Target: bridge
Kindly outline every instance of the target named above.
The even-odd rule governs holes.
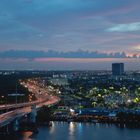
[[[23,83],[24,82],[20,83],[25,87],[28,88],[29,91],[35,96],[37,100],[33,101],[30,100],[29,102],[25,103],[12,104],[0,105],[0,111],[6,110],[10,110],[4,113],[0,114],[0,128],[7,126],[11,123],[13,123],[14,127],[14,131],[17,131],[18,129],[18,120],[22,117],[27,115],[30,114],[31,118],[30,116],[31,120],[30,121],[34,123],[36,122],[36,118],[37,112],[41,107],[46,106],[53,105],[59,102],[60,99],[58,97],[50,95],[49,92],[49,90],[40,86],[39,84],[34,81],[29,81],[31,82]],[[8,131],[8,127],[6,130]]]

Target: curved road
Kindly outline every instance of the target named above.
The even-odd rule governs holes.
[[[59,102],[61,100],[58,97],[54,96],[48,94],[49,91],[48,90],[43,88],[38,84],[33,84],[35,81],[32,83],[31,81],[27,83],[22,83],[22,85],[26,87],[31,92],[32,92],[37,99],[36,101],[32,101],[27,103],[14,104],[6,105],[2,105],[1,104],[0,109],[7,109],[14,108],[14,110],[4,113],[0,115],[0,127],[4,126],[5,125],[6,125],[12,121],[17,118],[25,115],[30,113],[32,111],[31,107],[34,105],[36,105],[37,110],[38,109],[45,105],[46,105],[46,106],[55,104]],[[18,109],[15,108],[20,108]]]

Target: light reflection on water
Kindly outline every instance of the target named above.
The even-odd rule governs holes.
[[[71,122],[70,121],[69,128],[69,134],[70,140],[75,140],[75,136],[74,138],[76,127],[75,123]]]
[[[69,133],[72,137],[73,136],[76,128],[76,126],[74,122],[70,122],[69,127]]]
[[[53,134],[55,131],[55,126],[54,122],[52,122],[52,126],[50,128],[50,134]]]
[[[23,140],[33,140],[29,137],[32,136],[33,133],[29,131],[30,132],[24,132],[23,135]]]
[[[50,127],[42,127],[39,129],[39,133],[34,135],[33,136],[31,132],[27,132],[23,134],[23,137],[19,140],[109,140],[139,140],[140,136],[140,129],[136,129],[120,128],[114,125],[100,124],[81,123],[69,122],[71,123],[63,123],[56,122],[51,124],[53,125]]]

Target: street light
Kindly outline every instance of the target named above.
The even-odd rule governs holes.
[[[1,96],[2,102],[3,102],[4,97],[5,99],[4,95]]]
[[[17,97],[20,96],[18,97],[25,96],[25,94],[13,93],[12,94],[8,94],[8,96],[15,97],[15,102],[17,105]]]

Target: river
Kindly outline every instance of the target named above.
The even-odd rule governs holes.
[[[140,129],[122,128],[118,127],[114,125],[100,124],[81,123],[75,123],[73,122],[69,123],[53,122],[51,127],[40,127],[39,129],[39,133],[37,134],[32,134],[32,132],[24,132],[21,137],[20,140],[139,140],[140,138]]]

